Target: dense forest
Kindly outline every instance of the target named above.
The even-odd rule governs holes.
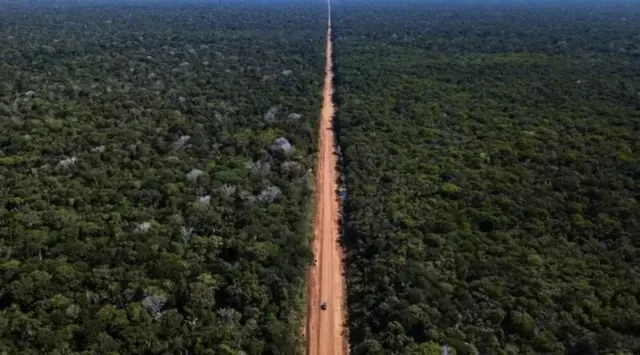
[[[55,6],[25,7],[15,3],[0,10],[0,305],[0,354],[298,354],[306,272],[313,256],[309,246],[317,115],[320,109],[327,8],[321,3],[292,5],[224,4],[201,6]]]
[[[3,3],[0,9],[0,339],[0,354],[300,354],[305,272],[313,257],[309,246],[318,112],[320,108],[326,14],[323,1],[222,1],[146,6],[142,0],[118,5],[101,0],[90,5]],[[434,355],[446,344],[455,354],[576,354],[630,355],[640,353],[640,186],[640,6],[630,2],[605,5],[481,5],[423,4],[410,0],[405,5],[336,0],[333,7],[337,129],[347,193],[343,209],[343,243],[347,251],[348,332],[352,354]]]
[[[358,5],[356,1],[338,1],[333,6],[337,129],[344,158],[344,171],[348,193],[344,209],[343,239],[347,252],[348,323],[352,354],[441,354],[437,344],[447,344],[459,354],[591,354],[616,355],[640,353],[640,205],[640,5],[618,3],[580,6],[450,5]]]

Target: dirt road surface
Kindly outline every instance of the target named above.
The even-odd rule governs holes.
[[[307,355],[342,355],[348,353],[346,338],[343,331],[344,323],[344,307],[343,252],[339,242],[339,203],[337,191],[337,157],[332,122],[334,114],[334,108],[332,100],[333,88],[331,25],[331,8],[328,2],[329,11],[326,50],[326,58],[323,97],[319,135],[319,150],[316,173],[316,211],[314,230],[314,253],[317,263],[309,270],[309,300],[306,335],[308,342]],[[321,302],[327,302],[327,310],[321,310]]]

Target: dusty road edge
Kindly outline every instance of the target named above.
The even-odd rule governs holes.
[[[301,332],[307,344],[306,354],[311,355],[322,355],[329,354],[340,355],[349,353],[346,321],[346,281],[343,273],[344,253],[339,242],[341,229],[339,224],[340,202],[337,190],[337,155],[335,134],[332,123],[334,117],[331,21],[331,4],[328,0],[325,74],[323,92],[323,103],[320,115],[318,156],[316,174],[316,194],[314,229],[312,244],[315,258],[317,263],[311,266],[308,273],[308,287],[306,324]],[[320,302],[329,296],[326,300],[332,299],[330,310],[320,311]],[[326,252],[330,262],[321,263],[325,258]],[[323,276],[329,278],[329,286]]]

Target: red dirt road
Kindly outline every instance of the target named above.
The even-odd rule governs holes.
[[[327,34],[325,74],[323,96],[323,103],[320,120],[319,139],[319,150],[316,173],[316,204],[313,247],[316,263],[309,271],[309,298],[306,335],[308,342],[307,355],[342,355],[348,353],[346,338],[343,331],[345,319],[344,310],[343,252],[339,242],[339,198],[337,192],[337,157],[332,122],[334,114],[334,108],[332,100],[333,88],[331,25],[331,9],[329,4],[328,30]],[[323,311],[320,307],[322,302],[327,302],[327,309]]]

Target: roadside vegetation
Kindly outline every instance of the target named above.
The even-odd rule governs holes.
[[[348,192],[344,210],[344,242],[347,252],[348,323],[352,354],[439,354],[438,344],[447,344],[461,354],[640,354],[640,250],[640,186],[640,6],[632,4],[554,6],[462,5],[362,6],[353,1],[334,5],[334,51],[338,128]]]
[[[300,348],[301,315],[306,269],[312,260],[308,219],[313,198],[309,178],[316,147],[316,123],[321,101],[326,10],[323,4],[276,5],[240,3],[196,6],[122,5],[39,7],[8,6],[0,14],[0,297],[0,354],[295,354]]]

